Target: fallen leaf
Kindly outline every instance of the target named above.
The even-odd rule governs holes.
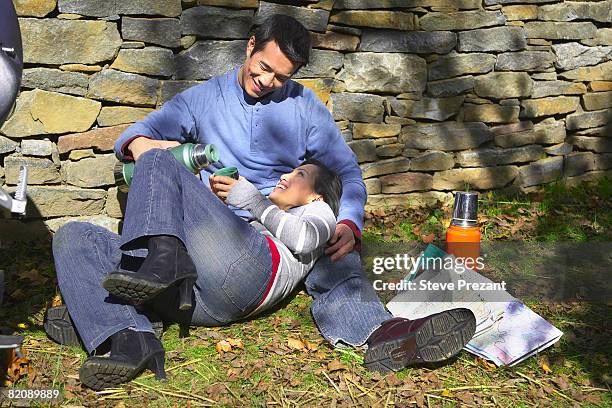
[[[287,344],[291,350],[304,350],[306,347],[304,343],[299,339],[290,337],[287,341]]]
[[[58,294],[56,294],[52,300],[51,305],[51,307],[57,307],[63,304],[61,296]]]
[[[328,363],[328,371],[331,372],[341,370],[346,370],[347,368],[344,364],[337,359],[335,359]]]
[[[240,349],[244,349],[244,345],[241,339],[237,339],[227,338],[227,342],[233,347],[239,348]]]
[[[543,356],[545,357],[540,358],[538,362],[539,365],[546,374],[548,374],[552,372],[552,370],[550,367],[550,363],[547,357]]]
[[[421,235],[421,237],[422,241],[427,244],[432,243],[435,239],[435,234],[433,233],[429,233],[431,234]]]
[[[569,388],[569,385],[566,379],[561,376],[557,376],[559,377],[552,378],[552,380],[561,390],[565,390]]]
[[[597,405],[601,403],[601,396],[596,394],[588,394],[584,399],[584,401],[589,403],[596,404],[598,404]]]
[[[395,387],[400,385],[402,382],[397,376],[395,373],[390,373],[392,374],[388,374],[385,379],[386,379],[387,384],[391,387]]]
[[[487,370],[488,371],[492,371],[496,369],[496,365],[495,364],[488,361],[487,360],[480,357],[477,357],[476,359],[477,363]]]
[[[307,350],[312,351],[316,351],[318,348],[318,344],[316,343],[311,342],[307,340],[305,340],[303,341],[305,345]]]
[[[476,403],[472,394],[468,392],[462,392],[456,394],[456,398],[460,400],[462,402],[467,405],[473,405]]]
[[[217,341],[216,348],[217,352],[221,354],[225,353],[223,352],[228,352],[232,350],[232,347],[230,343],[226,340],[222,340],[218,342]]]
[[[240,370],[233,368],[229,368],[227,372],[227,380],[231,382],[234,382],[240,379],[239,377],[240,371]]]
[[[423,408],[426,406],[425,401],[425,397],[423,394],[419,393],[418,393],[414,395],[414,396],[416,403],[419,408]]]
[[[22,378],[29,373],[29,365],[30,361],[26,356],[20,357],[16,357],[14,350],[11,350],[10,355],[8,373],[8,382],[13,384]]]

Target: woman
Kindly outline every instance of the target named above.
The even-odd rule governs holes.
[[[129,381],[147,367],[155,371],[158,378],[164,378],[164,351],[160,341],[154,336],[151,324],[142,311],[126,303],[137,303],[169,320],[195,325],[216,326],[228,324],[269,308],[291,292],[311,268],[334,230],[341,192],[340,179],[320,163],[310,159],[282,178],[267,199],[247,180],[222,177],[211,177],[211,186],[216,195],[174,159],[169,151],[154,149],[142,155],[138,160],[129,194],[122,237],[87,223],[68,223],[55,234],[53,245],[59,286],[72,319],[87,350],[92,354],[109,338],[111,352],[109,357],[90,356],[80,369],[81,382],[91,388],[100,389]],[[231,205],[248,210],[254,217],[252,224],[235,215],[219,198]],[[138,265],[139,260],[145,247],[148,251],[145,259]]]

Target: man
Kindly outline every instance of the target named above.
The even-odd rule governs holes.
[[[366,191],[355,156],[348,148],[328,111],[315,95],[289,79],[309,60],[310,38],[308,31],[292,17],[277,15],[269,18],[248,41],[245,62],[239,70],[211,80],[216,88],[208,90],[203,86],[195,87],[178,96],[159,111],[125,131],[116,144],[117,155],[130,155],[136,159],[144,152],[153,148],[166,148],[178,144],[173,139],[182,142],[193,140],[218,145],[224,165],[238,167],[241,174],[258,186],[263,193],[269,193],[283,172],[289,170],[307,156],[320,160],[340,175],[343,185],[340,213],[336,230],[326,251],[328,257],[320,260],[306,280],[307,291],[314,297],[312,312],[321,333],[334,345],[340,342],[355,346],[369,344],[370,350],[366,357],[366,364],[378,369],[380,361],[388,361],[393,365],[388,368],[400,368],[419,359],[415,357],[402,359],[390,354],[373,356],[385,343],[404,344],[417,327],[444,319],[457,317],[452,314],[431,318],[417,324],[403,319],[395,319],[386,311],[363,274],[359,256],[353,249],[360,240]],[[460,332],[468,322],[462,320],[453,325],[445,335],[452,337]],[[470,338],[461,338],[459,350]],[[210,183],[214,191],[215,178],[211,176]],[[234,87],[236,74],[240,89]],[[272,163],[276,172],[269,172]]]
[[[317,263],[305,282],[308,293],[314,298],[311,309],[315,321],[323,336],[334,345],[368,346],[365,362],[370,369],[397,370],[414,363],[444,360],[460,351],[475,332],[474,314],[464,309],[458,309],[414,321],[392,317],[384,308],[362,271],[359,255],[354,249],[360,242],[366,191],[355,156],[345,143],[329,112],[312,92],[290,79],[300,68],[308,63],[310,50],[310,33],[292,17],[273,15],[257,28],[247,45],[245,63],[239,68],[180,93],[160,109],[126,130],[115,143],[115,150],[119,159],[138,159],[150,149],[165,149],[185,142],[212,143],[218,147],[223,165],[237,167],[240,173],[266,195],[270,192],[282,174],[297,166],[305,158],[316,158],[341,177],[343,190],[337,226],[324,256]],[[219,180],[210,175],[207,180],[214,193]],[[202,175],[209,175],[215,169],[209,169]]]

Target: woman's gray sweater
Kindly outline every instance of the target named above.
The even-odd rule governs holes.
[[[256,220],[250,223],[263,234],[271,237],[277,247],[280,257],[279,265],[271,288],[262,302],[251,314],[258,313],[270,307],[288,295],[301,281],[308,273],[318,258],[323,253],[325,243],[329,240],[335,231],[336,219],[329,205],[322,201],[315,201],[303,206],[292,208],[287,211],[282,210],[266,197],[259,192],[255,186],[245,179],[241,179],[229,192],[226,203],[235,207],[248,210]]]

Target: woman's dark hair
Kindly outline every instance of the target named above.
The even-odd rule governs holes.
[[[309,62],[309,58],[311,45],[311,37],[309,32],[302,24],[292,17],[279,14],[274,14],[267,18],[254,30],[255,44],[253,49],[251,55],[263,49],[268,42],[272,41],[276,42],[283,53],[290,61],[298,66],[294,73]]]
[[[315,176],[314,191],[322,196],[324,201],[330,206],[335,216],[337,217],[339,212],[340,200],[342,193],[342,185],[339,176],[319,161],[311,158],[304,161],[299,165],[301,166],[309,164],[316,165],[318,170]]]

